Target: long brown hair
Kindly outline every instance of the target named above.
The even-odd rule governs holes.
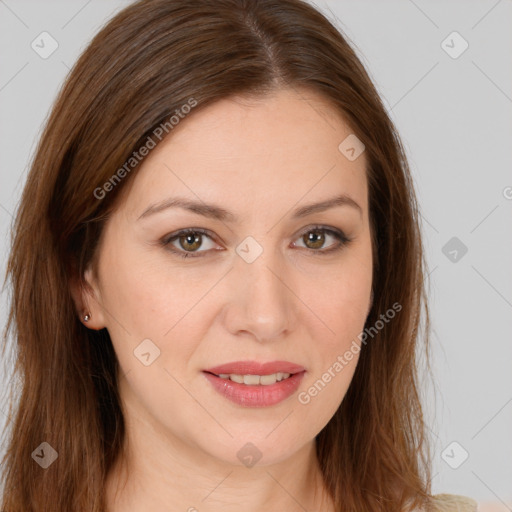
[[[363,347],[353,379],[341,406],[316,439],[319,463],[337,510],[348,512],[405,510],[429,501],[431,459],[420,401],[417,345],[420,339],[428,362],[428,313],[424,282],[425,264],[420,235],[419,214],[404,148],[371,80],[349,43],[326,17],[302,0],[141,0],[122,10],[97,34],[72,69],[54,105],[37,148],[16,217],[7,274],[12,286],[12,302],[4,339],[4,354],[10,332],[15,340],[16,373],[22,386],[12,388],[10,434],[3,464],[4,495],[1,507],[4,512],[52,511],[57,512],[101,512],[105,507],[105,481],[122,448],[125,429],[117,388],[118,374],[117,360],[107,330],[91,331],[79,321],[69,286],[73,279],[85,286],[84,271],[94,260],[100,235],[120,193],[138,169],[125,166],[160,125],[193,99],[195,112],[220,99],[235,95],[264,95],[282,86],[319,93],[340,113],[366,148],[370,213],[374,254],[373,286],[374,298],[366,325],[373,326],[392,303],[399,303],[403,309]],[[33,451],[45,441],[58,452],[58,459],[44,471],[32,458]],[[112,177],[124,166],[125,172],[113,186]],[[423,311],[426,335],[419,336]]]

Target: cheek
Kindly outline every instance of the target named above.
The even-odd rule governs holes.
[[[318,316],[324,321],[328,328],[322,330],[311,336],[314,341],[314,352],[308,373],[297,399],[303,413],[315,431],[320,431],[336,412],[345,396],[353,377],[363,347],[360,341],[360,335],[363,330],[366,317],[371,284],[363,286],[359,284],[361,288],[358,294],[354,292],[355,281],[347,279],[346,285],[339,286],[322,296],[322,306],[318,310]],[[328,333],[327,337],[319,333]]]
[[[310,337],[314,342],[316,356],[312,362],[311,370],[298,397],[299,404],[304,408],[304,413],[314,425],[323,426],[333,415],[341,403],[352,380],[362,349],[360,338],[367,316],[372,284],[372,271],[370,245],[367,250],[348,254],[343,265],[339,265],[335,271],[331,271],[328,279],[320,279],[317,283],[324,283],[322,288],[315,288],[315,294],[309,293],[307,304],[314,304],[313,312],[318,319],[311,323]],[[317,330],[313,332],[313,323],[317,326]]]
[[[152,258],[150,254],[156,250],[152,247],[145,248],[139,245],[123,243],[120,235],[118,240],[111,243],[111,250],[103,257],[102,274],[102,296],[106,309],[111,312],[116,321],[126,327],[126,330],[136,336],[150,337],[150,335],[160,338],[170,330],[194,300],[197,283],[184,281],[178,272],[171,274],[165,260]],[[109,322],[114,328],[116,322]]]
[[[186,367],[204,334],[204,310],[199,307],[202,298],[211,285],[205,282],[204,276],[190,272],[169,271],[170,266],[164,261],[154,262],[143,249],[131,247],[124,250],[112,250],[108,257],[103,258],[102,277],[103,286],[102,297],[107,315],[108,330],[123,373],[128,374],[136,387],[144,389],[146,385],[157,387],[163,377],[162,385],[165,390],[169,385],[169,376],[161,373],[164,367],[173,373],[177,371],[182,374],[187,371]]]
[[[322,322],[323,346],[327,349],[341,349],[363,330],[367,315],[371,292],[372,282],[372,273],[371,258],[367,254],[356,253],[348,254],[341,265],[332,266],[326,274],[319,276],[313,289],[304,290],[302,297],[308,297],[304,302],[309,305],[311,310]]]

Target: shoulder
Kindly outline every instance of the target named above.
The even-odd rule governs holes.
[[[433,496],[435,505],[436,506],[435,510],[441,512],[478,512],[478,505],[476,501],[466,496],[451,494],[437,494]]]
[[[436,494],[432,496],[432,512],[479,512],[478,505],[476,501],[466,496],[451,494]],[[420,509],[416,512],[423,512],[424,509]],[[425,512],[429,512],[426,509]]]

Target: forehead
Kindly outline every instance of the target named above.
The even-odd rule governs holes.
[[[236,97],[220,100],[186,117],[144,160],[137,171],[126,202],[130,209],[140,214],[150,201],[160,201],[172,195],[184,195],[193,199],[219,203],[228,202],[243,215],[246,206],[262,209],[275,206],[289,207],[301,201],[308,203],[316,199],[324,199],[338,193],[346,193],[358,201],[362,208],[366,208],[366,162],[364,153],[352,162],[346,158],[339,149],[340,144],[353,132],[329,102],[311,92],[286,89],[277,91],[265,97]]]

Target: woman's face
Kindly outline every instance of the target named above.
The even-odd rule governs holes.
[[[97,275],[87,272],[96,300],[88,299],[92,328],[108,328],[121,368],[120,390],[128,421],[165,436],[174,445],[233,464],[246,464],[251,456],[263,465],[285,460],[319,433],[337,410],[349,386],[360,354],[354,348],[370,307],[372,259],[364,152],[354,160],[353,138],[341,143],[352,133],[333,108],[311,93],[283,90],[256,101],[239,98],[220,101],[183,119],[166,139],[145,157],[119,206],[106,225],[100,247]],[[305,207],[339,197],[343,198],[328,208]],[[256,367],[240,365],[215,370],[219,365],[251,361]],[[247,384],[235,382],[244,374],[267,377],[246,377]],[[277,366],[258,368],[258,364],[278,362]],[[339,363],[349,349],[354,357]],[[177,235],[186,228],[195,233]]]

